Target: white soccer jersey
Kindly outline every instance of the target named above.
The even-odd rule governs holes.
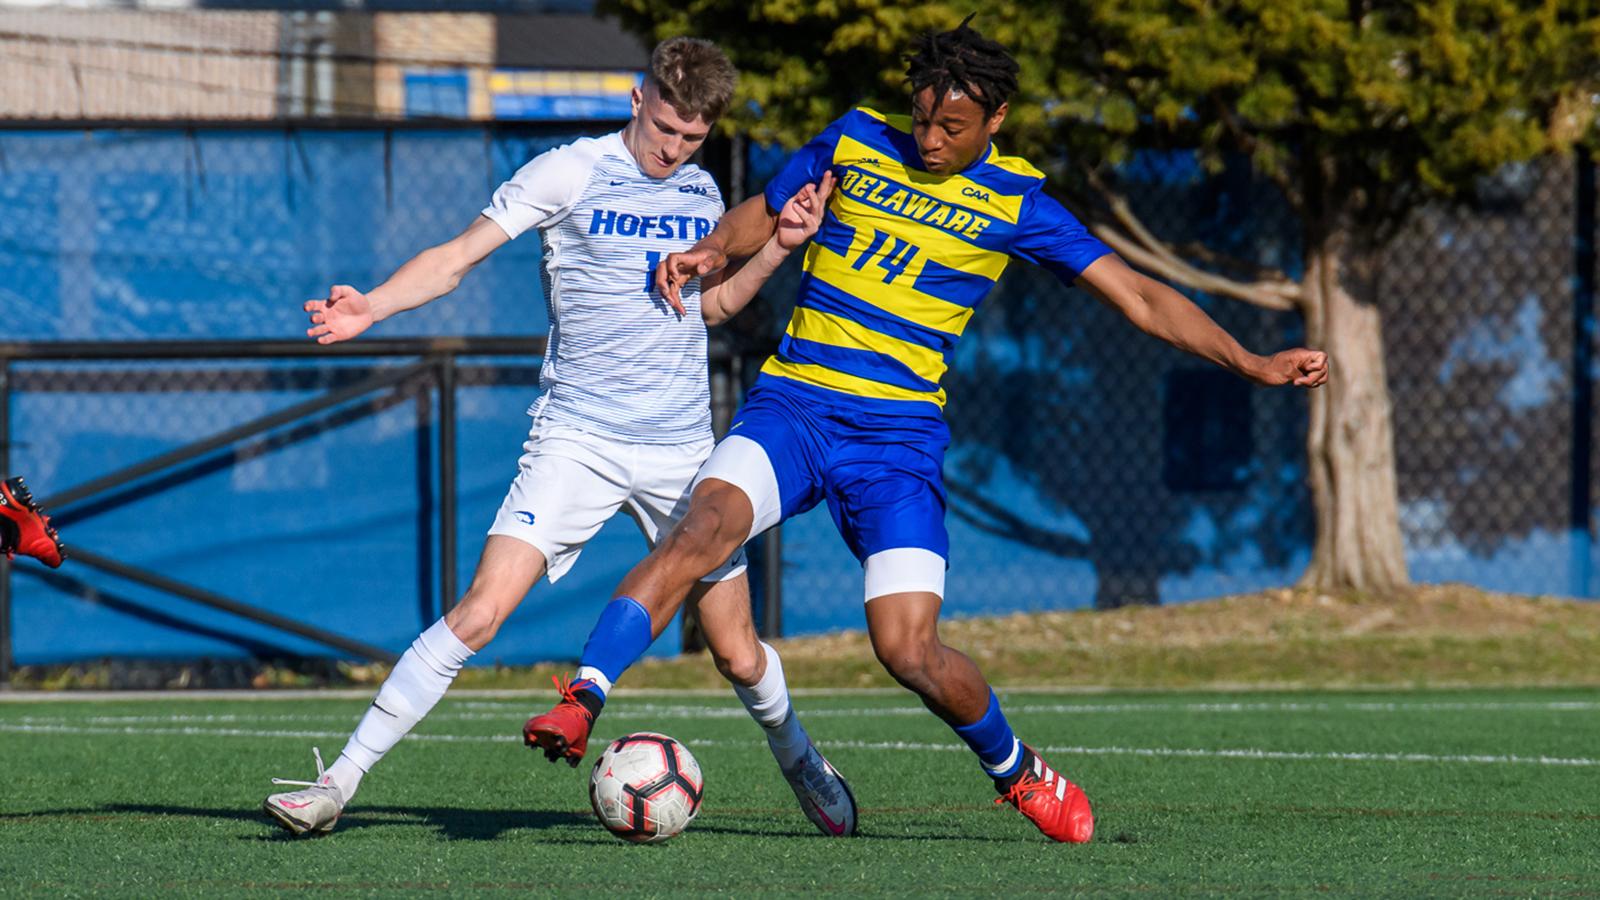
[[[667,253],[686,250],[711,231],[725,206],[710,174],[688,163],[665,179],[651,179],[640,170],[618,132],[599,138],[585,138],[538,155],[498,188],[484,213],[513,239],[532,227],[540,230],[544,252],[542,280],[549,311],[549,344],[540,375],[541,396],[529,414],[631,443],[672,444],[711,437],[705,325],[701,317],[699,280],[684,287],[681,297],[687,314],[680,319],[654,288],[654,270]]]

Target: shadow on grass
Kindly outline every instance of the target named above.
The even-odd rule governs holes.
[[[360,807],[340,820],[336,830],[343,832],[378,826],[419,825],[436,829],[446,838],[464,840],[495,840],[508,831],[523,829],[537,830],[574,826],[593,826],[594,820],[590,814],[582,812],[539,810],[486,810],[482,809],[382,806]],[[0,820],[57,819],[84,821],[103,821],[164,817],[183,817],[201,820],[246,822],[262,825],[264,834],[247,836],[246,840],[280,840],[293,838],[257,808],[212,808],[151,804],[105,804],[100,806],[19,813],[0,813]]]
[[[586,844],[609,841],[588,811],[520,810],[427,807],[371,806],[360,808],[340,818],[336,831],[345,832],[375,827],[420,826],[433,829],[449,840],[495,841],[511,831],[583,828],[588,834],[551,835],[540,839],[549,843]],[[303,839],[290,835],[257,808],[211,808],[150,804],[105,804],[99,806],[0,814],[0,823],[37,819],[113,822],[117,820],[180,817],[214,821],[236,821],[262,825],[262,833],[239,836],[246,841],[290,841]],[[693,832],[764,838],[824,838],[803,821],[794,823],[794,827],[762,828],[738,824],[741,815],[700,818],[691,827]],[[1016,842],[1014,837],[968,833],[875,834],[869,826],[853,840],[906,842],[941,841]],[[770,822],[764,815],[755,817]]]
[[[416,825],[433,829],[446,839],[485,841],[496,840],[508,832],[519,830],[541,830],[585,825],[594,822],[591,815],[579,812],[531,809],[512,810],[432,807],[365,806],[340,818],[336,831],[349,831],[372,827]],[[259,814],[248,817],[273,827],[273,834],[252,838],[258,840],[295,839]]]

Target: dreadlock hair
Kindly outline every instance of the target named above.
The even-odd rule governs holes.
[[[943,32],[927,32],[915,40],[912,53],[906,56],[907,78],[914,94],[930,86],[934,88],[936,109],[951,89],[959,89],[982,106],[986,117],[992,117],[1018,87],[1017,76],[1020,67],[1002,44],[985,38],[968,24],[976,13],[968,15],[955,29]]]

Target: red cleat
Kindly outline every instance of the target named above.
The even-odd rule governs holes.
[[[567,684],[564,679],[551,676],[562,698],[548,713],[532,717],[524,726],[523,734],[526,746],[543,750],[548,760],[554,762],[564,758],[575,768],[585,753],[595,716],[580,701],[577,695],[590,682],[582,681]]]
[[[997,800],[995,804],[1009,803],[1037,826],[1045,835],[1058,842],[1085,843],[1091,839],[1095,827],[1090,803],[1081,789],[1048,766],[1033,750],[1024,746],[1025,754],[1023,775]]]
[[[34,502],[22,478],[18,477],[0,483],[0,550],[11,560],[17,553],[37,559],[52,568],[59,567],[66,555],[64,548],[44,511]]]

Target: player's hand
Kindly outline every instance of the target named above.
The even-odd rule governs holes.
[[[689,280],[707,275],[724,267],[727,261],[725,255],[719,251],[707,248],[668,254],[657,266],[655,283],[659,286],[663,299],[681,316],[687,315],[681,299],[681,289]]]
[[[1326,352],[1302,348],[1297,348],[1279,352],[1265,359],[1264,364],[1252,376],[1262,385],[1273,386],[1289,384],[1300,387],[1315,388],[1327,382],[1329,371],[1328,359]]]
[[[828,198],[834,186],[835,181],[832,171],[827,171],[818,185],[807,184],[788,201],[780,212],[777,224],[776,236],[780,247],[788,252],[802,245],[814,235],[819,227],[825,211]]]
[[[312,326],[307,331],[308,336],[315,338],[319,344],[329,344],[353,338],[370,328],[374,321],[371,302],[365,295],[348,285],[335,285],[330,290],[327,300],[308,300],[303,307],[310,315]]]

